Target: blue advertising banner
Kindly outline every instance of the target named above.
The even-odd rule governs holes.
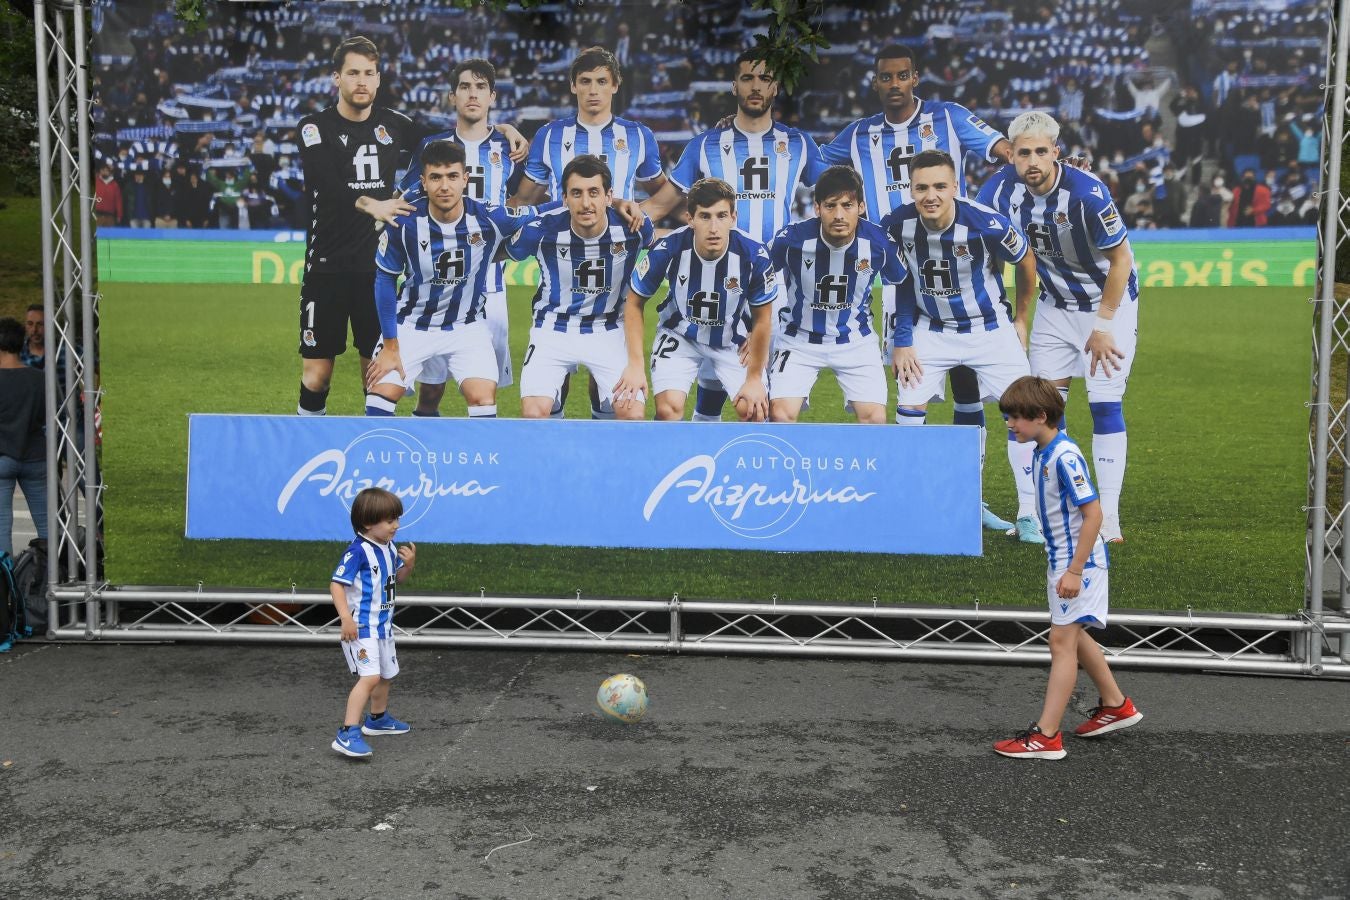
[[[341,541],[350,538],[349,507],[360,489],[378,485],[399,494],[405,507],[399,538],[415,541],[492,544],[504,543],[645,548],[741,549],[980,555],[981,549],[978,429],[958,426],[762,425],[445,419],[212,415],[190,416],[187,537]]]

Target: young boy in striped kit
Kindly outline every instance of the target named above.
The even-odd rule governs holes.
[[[378,488],[368,488],[358,493],[351,506],[351,524],[358,537],[348,546],[330,581],[330,592],[341,623],[342,648],[350,669],[358,678],[347,699],[344,722],[331,746],[337,753],[352,757],[371,757],[372,751],[362,735],[404,734],[410,730],[408,724],[393,717],[387,710],[391,681],[399,672],[392,630],[392,618],[397,584],[406,580],[415,566],[416,547],[411,543],[397,549],[393,542],[403,510],[401,500],[392,492]],[[362,717],[369,704],[369,713]]]
[[[1077,679],[1080,664],[1099,690],[1098,704],[1074,733],[1081,738],[1097,737],[1135,724],[1144,717],[1118,687],[1105,656],[1086,628],[1106,628],[1108,608],[1109,561],[1106,545],[1100,534],[1104,514],[1081,451],[1058,427],[1065,403],[1055,383],[1044,378],[1026,375],[1013,382],[1000,399],[1000,408],[1017,440],[1036,443],[1033,471],[1037,510],[1048,553],[1047,592],[1051,615],[1050,637],[1051,667],[1041,716],[1020,735],[994,744],[995,752],[1008,757],[1027,759],[1060,759],[1066,755],[1059,727]]]

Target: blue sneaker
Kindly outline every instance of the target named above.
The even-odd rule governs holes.
[[[370,757],[374,753],[362,736],[362,729],[356,726],[344,726],[338,729],[336,738],[331,745],[334,750],[341,754],[351,757]]]
[[[386,711],[380,718],[376,719],[367,714],[360,730],[366,735],[383,735],[404,734],[410,732],[410,726],[406,723],[396,719]]]
[[[1045,545],[1045,540],[1041,532],[1039,525],[1034,516],[1022,516],[1017,519],[1015,530],[1018,540],[1027,543],[1041,545]]]
[[[1014,527],[1013,523],[1003,520],[991,511],[987,503],[982,502],[981,511],[981,519],[983,528],[989,530],[994,530],[1007,532]]]

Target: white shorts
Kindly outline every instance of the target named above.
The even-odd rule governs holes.
[[[399,350],[405,374],[401,379],[396,371],[389,372],[381,380],[380,384],[398,384],[409,390],[419,379],[429,360],[434,360],[446,369],[458,384],[472,377],[494,381],[498,373],[497,360],[487,325],[482,320],[456,326],[453,330],[435,330],[421,331],[401,323],[398,329]],[[376,347],[372,358],[377,358],[383,346],[382,340]]]
[[[1052,624],[1061,625],[1080,623],[1092,628],[1106,628],[1108,607],[1109,569],[1090,566],[1084,569],[1083,584],[1078,596],[1070,600],[1058,597],[1056,589],[1057,582],[1068,568],[1054,569],[1047,567],[1047,592]]]
[[[882,337],[882,357],[883,365],[888,371],[892,363],[892,352],[894,348],[894,332],[896,321],[896,311],[898,286],[894,285],[883,284],[881,288],[882,306],[882,314],[879,326]]]
[[[844,344],[826,343],[814,344],[801,335],[791,336],[779,333],[769,367],[771,395],[776,398],[808,398],[821,369],[829,369],[834,372],[847,401],[886,404],[888,390],[884,368],[877,359],[875,338],[863,338]]]
[[[935,332],[916,322],[914,330],[914,346],[923,370],[922,382],[917,386],[898,385],[897,405],[916,406],[943,399],[945,378],[951,369],[965,364],[976,372],[982,399],[987,402],[997,401],[1014,380],[1031,373],[1027,357],[1012,325],[1005,323],[995,330],[965,333]]]
[[[378,674],[385,679],[392,679],[400,672],[396,656],[394,638],[359,638],[352,641],[342,641],[341,646],[351,672],[361,677]]]
[[[705,364],[731,399],[739,393],[746,379],[746,369],[739,361],[737,347],[717,349],[693,341],[666,328],[657,328],[650,359],[652,392],[655,396],[667,390],[676,390],[687,394],[691,384]]]
[[[1088,375],[1089,356],[1085,349],[1096,319],[1096,312],[1061,309],[1044,302],[1037,307],[1030,342],[1030,360],[1033,373],[1052,380],[1079,377],[1085,378],[1089,400],[1096,402],[1119,401],[1124,395],[1137,344],[1138,302],[1125,299],[1115,313],[1112,327],[1115,344],[1124,355],[1119,372],[1113,372],[1108,378],[1099,366],[1096,375]]]
[[[498,365],[497,383],[499,388],[510,386],[514,381],[509,345],[508,317],[505,292],[494,292],[486,295],[485,302],[485,318],[492,337],[492,342]],[[433,358],[425,363],[417,381],[424,384],[443,384],[449,379],[449,368],[443,359]]]
[[[579,365],[585,365],[590,371],[599,393],[602,411],[608,412],[613,409],[613,388],[622,377],[628,359],[623,328],[593,332],[588,334],[555,331],[549,328],[531,328],[529,342],[522,366],[520,384],[520,397],[546,397],[557,399],[565,377]]]

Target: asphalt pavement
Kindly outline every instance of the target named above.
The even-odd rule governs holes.
[[[7,898],[324,898],[341,896],[519,898],[934,898],[1009,897],[1346,898],[1350,893],[1350,685],[1345,682],[1123,670],[1119,680],[1146,715],[1140,726],[1094,741],[1066,740],[1069,756],[1056,762],[1003,759],[989,745],[1032,721],[1039,709],[1046,669],[874,661],[402,649],[390,710],[414,727],[408,735],[371,738],[376,754],[369,762],[338,757],[329,747],[351,681],[337,647],[185,644],[127,645],[34,642],[0,656],[0,685],[8,708],[0,738],[0,894]],[[601,679],[622,670],[644,678],[653,702],[645,720],[633,727],[604,722],[591,709]],[[1071,727],[1095,700],[1084,678],[1068,718]]]

